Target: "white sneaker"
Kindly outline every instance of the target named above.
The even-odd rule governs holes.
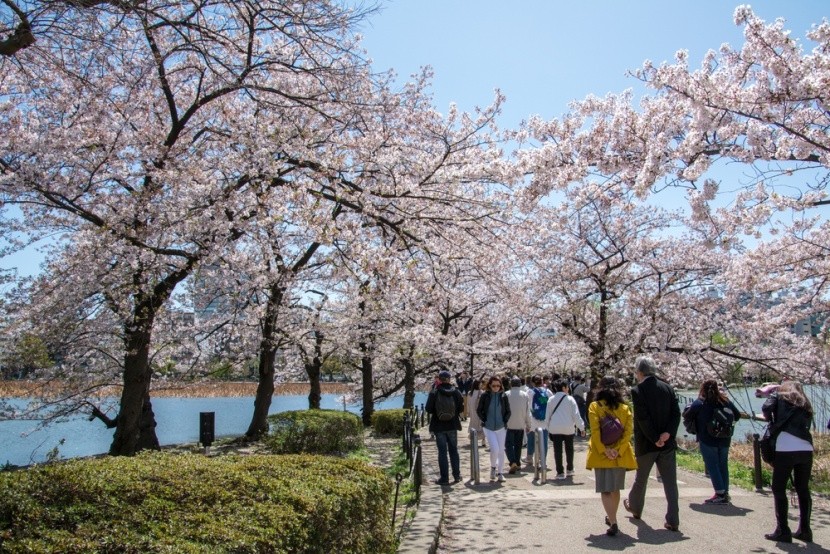
[[[574,475],[574,471],[572,470],[567,470],[565,475],[567,476],[565,477],[573,477]]]
[[[564,480],[565,478],[565,474],[561,473],[559,474],[557,474],[555,479],[558,480]]]
[[[496,479],[496,470],[495,468],[491,468],[490,477],[490,481],[495,481]]]
[[[499,473],[497,477],[498,482],[505,482],[506,480],[503,474]]]

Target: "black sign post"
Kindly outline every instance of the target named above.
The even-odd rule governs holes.
[[[200,431],[199,435],[201,444],[205,447],[205,453],[207,453],[214,439],[214,434],[215,412],[200,412]]]

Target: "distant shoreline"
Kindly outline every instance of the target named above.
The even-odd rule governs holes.
[[[169,382],[157,381],[152,384],[151,397],[211,398],[216,397],[255,397],[258,383],[249,381],[233,381]],[[27,398],[44,396],[49,397],[60,396],[64,390],[64,383],[56,381],[0,380],[0,398]],[[310,391],[310,382],[288,382],[275,384],[274,396],[293,395],[308,395]],[[359,385],[354,383],[334,382],[321,382],[321,394],[349,394],[359,391]],[[120,396],[121,387],[117,385],[107,385],[94,392],[91,396],[100,397]]]

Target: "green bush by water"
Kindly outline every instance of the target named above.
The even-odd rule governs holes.
[[[363,447],[363,426],[359,417],[349,412],[333,410],[300,410],[277,413],[268,417],[269,425],[269,433],[263,442],[273,453],[280,454],[309,453],[332,455],[341,455],[356,451]]]
[[[326,553],[333,552],[378,553],[390,552],[393,544],[390,516],[391,484],[382,471],[355,460],[316,456],[229,455],[213,457],[191,454],[152,452],[135,456],[77,460],[0,473],[0,551],[7,553],[219,553]]]
[[[383,436],[403,436],[403,427],[404,417],[407,411],[403,409],[376,410],[372,415],[371,422],[372,427],[376,435]]]

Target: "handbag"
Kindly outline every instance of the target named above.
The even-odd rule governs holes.
[[[772,425],[770,422],[766,427],[762,437],[759,441],[760,449],[760,454],[763,461],[772,466],[774,466],[777,433],[773,433],[771,429]]]
[[[601,442],[606,446],[610,446],[618,442],[621,438],[624,431],[624,427],[619,419],[615,416],[611,414],[607,414],[599,422]]]

